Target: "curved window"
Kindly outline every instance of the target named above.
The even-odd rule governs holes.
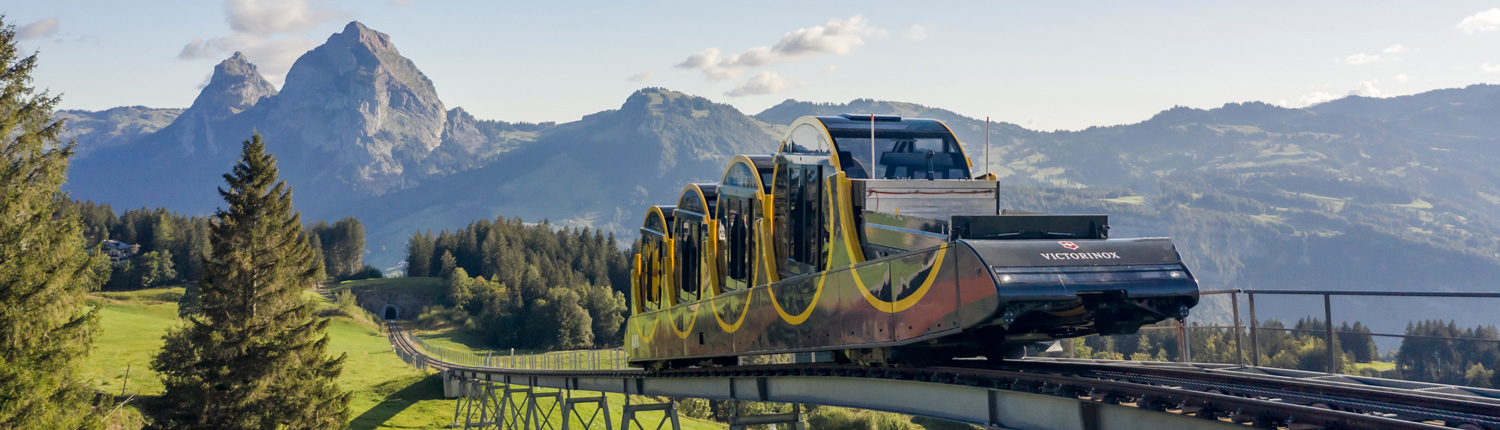
[[[823,133],[817,128],[811,125],[804,124],[794,129],[791,135],[791,144],[788,152],[797,153],[804,153],[825,154],[829,152],[829,144]]]
[[[877,134],[873,151],[869,132],[837,130],[835,137],[840,163],[848,178],[855,179],[966,179],[970,177],[967,161],[957,141],[947,134],[882,131]],[[872,163],[872,155],[877,162]]]

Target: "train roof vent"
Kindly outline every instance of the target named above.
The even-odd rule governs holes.
[[[873,121],[878,121],[901,122],[902,117],[894,115],[881,115],[859,114],[841,114],[839,116],[852,121]]]

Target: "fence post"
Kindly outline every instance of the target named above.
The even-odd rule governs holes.
[[[1235,336],[1235,343],[1239,366],[1244,366],[1244,356],[1241,338],[1241,322],[1239,314],[1238,299],[1239,291],[1235,291],[1230,294],[1232,303],[1233,313],[1233,328]]]
[[[1326,345],[1328,353],[1328,372],[1331,374],[1339,374],[1338,361],[1338,353],[1340,348],[1336,345],[1336,341],[1333,328],[1331,314],[1331,295],[1327,293],[1323,294],[1325,313],[1326,337]]]
[[[1251,357],[1253,366],[1259,366],[1258,341],[1257,331],[1258,327],[1258,321],[1256,317],[1254,293],[1250,291],[1246,291],[1248,302],[1250,317],[1250,327]]]

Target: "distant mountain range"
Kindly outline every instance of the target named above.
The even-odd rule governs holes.
[[[907,103],[862,99],[840,104],[787,101],[752,116],[707,99],[659,88],[646,88],[629,95],[619,109],[603,111],[566,124],[487,121],[443,104],[429,79],[382,34],[355,22],[297,60],[278,92],[238,53],[216,66],[210,82],[188,109],[117,108],[99,112],[61,111],[79,145],[68,187],[73,197],[126,207],[163,206],[180,212],[207,213],[221,203],[214,191],[237,155],[238,143],[256,130],[263,134],[296,192],[296,202],[306,220],[358,216],[368,230],[369,261],[389,269],[403,257],[406,238],[414,231],[452,229],[479,218],[501,216],[604,229],[633,238],[647,204],[674,203],[685,183],[717,181],[727,160],[735,154],[771,154],[791,121],[807,114],[872,113],[941,119],[955,131],[976,163],[985,162],[985,122],[946,110]],[[1110,213],[1115,236],[1173,236],[1206,289],[1234,288],[1493,291],[1500,276],[1500,99],[1500,85],[1477,85],[1391,98],[1350,97],[1298,110],[1256,102],[1227,104],[1210,110],[1175,107],[1137,124],[1042,133],[1005,122],[990,125],[990,163],[975,170],[995,172],[1007,187],[1005,206],[1021,210]]]

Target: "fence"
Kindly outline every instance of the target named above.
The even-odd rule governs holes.
[[[480,367],[497,367],[523,369],[569,370],[604,370],[627,369],[628,356],[620,349],[582,350],[549,352],[538,354],[518,354],[512,349],[501,351],[488,350],[484,351],[451,348],[431,344],[418,336],[408,333],[403,333],[419,348],[442,361],[462,365]]]
[[[1493,340],[1386,333],[1337,331],[1333,322],[1332,297],[1341,296],[1478,299],[1500,299],[1500,293],[1424,292],[1380,292],[1324,290],[1251,290],[1231,289],[1199,292],[1201,296],[1229,295],[1233,325],[1186,325],[1178,319],[1168,326],[1158,326],[1142,327],[1142,330],[1177,330],[1178,360],[1192,363],[1191,336],[1195,329],[1232,330],[1237,364],[1247,365],[1246,352],[1242,338],[1249,336],[1248,364],[1260,367],[1259,335],[1264,332],[1271,331],[1314,333],[1320,334],[1327,347],[1326,364],[1330,374],[1342,373],[1339,360],[1340,348],[1334,348],[1338,334],[1351,334],[1365,336],[1406,339],[1432,339],[1462,341],[1497,342]],[[1322,296],[1324,330],[1312,330],[1292,328],[1261,328],[1256,309],[1256,296]],[[1248,322],[1241,318],[1240,295],[1244,295],[1248,306]],[[1074,349],[1069,347],[1067,352],[1071,355]]]

